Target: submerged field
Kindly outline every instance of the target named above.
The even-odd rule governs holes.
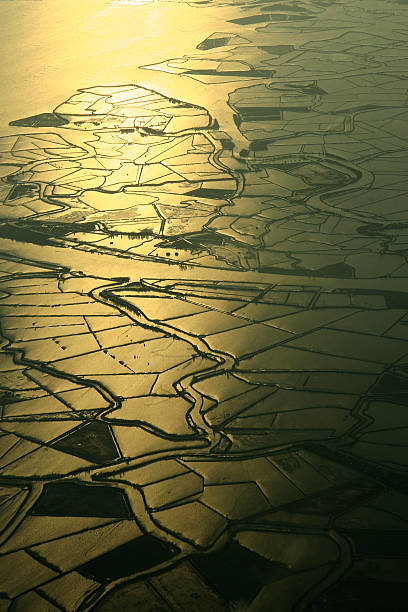
[[[76,12],[65,0],[14,3],[7,0],[0,5],[8,61],[2,68],[5,91],[0,130],[0,305],[1,318],[0,385],[0,524],[0,611],[227,610],[319,612],[405,610],[408,509],[407,484],[408,309],[407,104],[408,9],[403,2],[347,1],[125,1],[84,2]]]

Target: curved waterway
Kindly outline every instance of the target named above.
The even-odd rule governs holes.
[[[207,408],[211,405],[211,401],[197,390],[193,383],[208,377],[224,372],[229,372],[233,368],[235,361],[234,357],[224,352],[211,349],[204,340],[194,335],[183,332],[163,322],[152,321],[146,317],[142,311],[129,304],[120,294],[127,289],[127,284],[122,284],[112,287],[95,289],[92,293],[93,298],[117,309],[124,313],[137,324],[151,329],[163,331],[166,335],[170,335],[186,342],[193,347],[198,354],[206,357],[211,360],[215,361],[214,367],[210,369],[200,370],[173,381],[174,388],[183,396],[188,398],[194,405],[185,416],[187,420],[200,436],[204,435],[209,444],[209,450],[215,449],[220,442],[221,434],[209,426],[203,416]],[[131,287],[137,296],[137,289],[133,283]]]
[[[408,7],[398,0],[168,0],[1,0],[0,11],[2,106],[0,110],[0,303],[3,342],[0,348],[0,609],[5,612],[26,610],[110,612],[114,610],[262,611],[301,612],[341,609],[389,609],[400,593],[406,610],[404,562],[406,551],[408,440],[405,411],[408,389],[407,111]]]

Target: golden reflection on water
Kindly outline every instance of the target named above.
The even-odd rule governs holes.
[[[401,399],[408,388],[406,373],[408,338],[406,167],[406,76],[395,59],[407,53],[406,35],[392,11],[382,23],[377,0],[294,0],[310,13],[247,28],[228,21],[244,14],[236,0],[217,0],[199,8],[183,0],[4,0],[0,2],[0,34],[2,42],[0,135],[15,135],[1,140],[0,178],[2,206],[0,275],[2,326],[1,400],[1,520],[23,479],[22,499],[32,485],[34,493],[14,513],[0,552],[1,611],[7,594],[17,599],[7,610],[35,610],[51,568],[73,569],[50,581],[62,610],[89,609],[81,583],[98,595],[101,582],[144,575],[124,596],[120,589],[94,610],[137,609],[141,587],[154,607],[153,585],[164,558],[142,553],[147,541],[154,552],[158,540],[175,544],[161,579],[171,586],[164,595],[183,602],[165,609],[224,611],[222,585],[236,558],[243,573],[234,578],[231,609],[243,609],[238,587],[246,588],[248,554],[257,553],[262,581],[249,596],[257,602],[246,609],[292,612],[344,575],[358,576],[365,562],[370,585],[388,580],[389,569],[371,563],[383,554],[400,572],[408,505],[399,470],[408,466],[407,430]],[[192,551],[214,553],[220,575],[213,586],[198,555],[186,560]],[[110,492],[122,492],[138,523],[113,500],[114,509],[102,506]],[[205,605],[191,609],[190,588]],[[89,493],[98,507],[82,508]],[[79,602],[64,604],[66,594],[76,594]],[[118,539],[131,549],[128,562]],[[36,114],[49,114],[38,129]],[[359,556],[352,569],[351,545]]]
[[[139,69],[140,65],[162,61],[164,57],[179,57],[190,51],[201,41],[203,32],[213,32],[214,9],[200,8],[200,28],[197,27],[197,8],[184,3],[162,1],[145,3],[131,1],[89,0],[3,0],[0,4],[0,33],[3,58],[0,68],[0,78],[2,85],[0,123],[3,134],[17,131],[6,127],[10,121],[19,117],[48,111],[70,96],[79,88],[102,84],[138,83],[160,87],[166,93],[187,97],[192,101],[202,99],[203,91],[211,88],[163,73],[152,73]],[[224,26],[217,10],[217,28]],[[227,19],[230,8],[224,13]]]

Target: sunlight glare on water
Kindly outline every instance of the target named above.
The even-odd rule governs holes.
[[[0,153],[0,612],[159,610],[319,612],[406,611],[408,500],[405,476],[408,469],[408,166],[408,71],[408,0],[0,0],[1,82]]]
[[[77,89],[102,83],[111,85],[129,83],[151,84],[172,95],[181,93],[193,101],[202,98],[202,90],[195,81],[179,83],[166,73],[148,73],[138,67],[163,60],[163,47],[168,57],[180,57],[202,40],[201,31],[212,31],[214,14],[205,8],[200,11],[200,28],[197,28],[196,8],[186,3],[162,2],[148,2],[136,0],[88,0],[84,2],[67,3],[63,0],[43,0],[37,3],[30,0],[2,0],[0,29],[3,57],[8,58],[0,65],[0,77],[2,88],[0,115],[1,134],[14,133],[6,125],[15,118],[49,110],[56,107],[61,99],[66,99]]]

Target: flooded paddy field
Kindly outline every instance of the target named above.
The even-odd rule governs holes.
[[[161,611],[368,612],[405,610],[408,572],[408,166],[408,4],[391,0],[204,0],[88,0],[74,5],[64,0],[4,0],[0,4],[3,55],[0,121],[0,568],[0,612]]]

